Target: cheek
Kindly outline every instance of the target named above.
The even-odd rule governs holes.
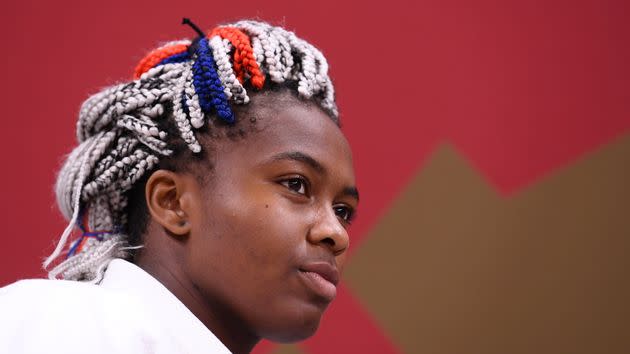
[[[307,228],[303,225],[306,219],[304,211],[281,196],[258,192],[244,193],[245,198],[233,198],[229,200],[204,203],[205,214],[194,228],[192,237],[194,241],[190,252],[195,264],[212,272],[217,276],[222,272],[221,279],[230,278],[231,283],[235,279],[249,279],[253,282],[281,280],[286,275],[295,259],[302,251]]]
[[[343,253],[335,258],[338,270],[341,274],[343,274],[347,261],[347,257],[348,253],[347,251]]]
[[[250,257],[255,263],[276,264],[280,261],[292,257],[301,240],[305,240],[303,226],[300,221],[299,211],[292,207],[283,199],[272,195],[251,203],[238,222],[240,231],[243,235],[243,240],[252,246],[246,248]]]

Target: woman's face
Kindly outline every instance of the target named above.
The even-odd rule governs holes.
[[[339,128],[326,114],[313,104],[306,104],[286,94],[276,107],[271,100],[278,94],[258,95],[250,104],[267,108],[250,110],[250,116],[239,116],[246,123],[255,120],[256,129],[241,139],[223,139],[210,154],[214,165],[212,175],[199,188],[194,215],[190,215],[191,231],[185,266],[191,280],[211,306],[238,318],[257,336],[278,341],[296,341],[312,335],[317,328],[322,314],[334,296],[349,243],[347,228],[358,202],[350,148]]]

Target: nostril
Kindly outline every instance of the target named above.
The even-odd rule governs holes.
[[[321,242],[333,247],[335,246],[335,242],[332,238],[328,237],[324,239]]]

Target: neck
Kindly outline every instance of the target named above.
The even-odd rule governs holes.
[[[233,354],[248,354],[261,339],[248,330],[249,326],[227,306],[217,299],[204,295],[198,287],[191,281],[182,268],[182,262],[178,262],[174,254],[166,255],[161,252],[152,252],[152,248],[147,244],[137,255],[134,262],[160,282],[184,304]]]

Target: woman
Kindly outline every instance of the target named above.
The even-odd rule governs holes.
[[[109,88],[88,99],[82,107],[77,126],[78,145],[69,156],[58,176],[56,190],[59,207],[70,222],[53,254],[45,262],[44,267],[56,264],[49,273],[52,280],[26,280],[0,289],[0,352],[183,353],[248,353],[261,338],[284,342],[298,341],[314,334],[325,308],[333,300],[349,241],[347,231],[358,202],[350,149],[341,132],[326,60],[316,48],[287,31],[261,22],[243,21],[215,28],[206,35],[188,20],[183,20],[199,34],[196,39],[168,43],[145,56],[136,69],[136,80]],[[75,226],[83,233],[68,245],[63,262],[58,262]]]

